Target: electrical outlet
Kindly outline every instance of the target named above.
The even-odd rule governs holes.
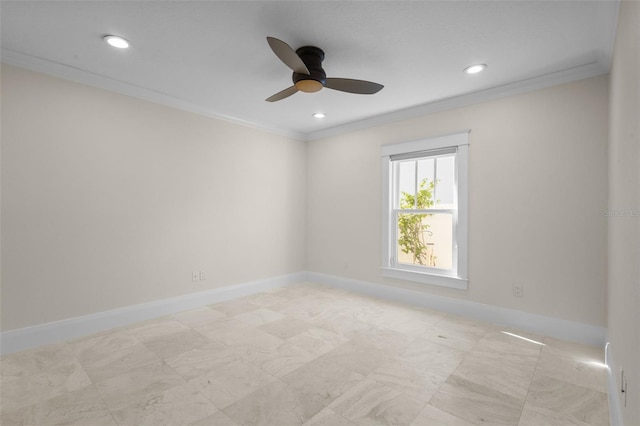
[[[523,285],[514,283],[512,286],[512,290],[514,298],[515,297],[523,297]]]
[[[202,280],[206,280],[206,275],[204,270],[200,270],[199,275],[199,279]]]
[[[192,274],[192,281],[194,282],[199,280],[199,272],[197,271],[193,271]]]

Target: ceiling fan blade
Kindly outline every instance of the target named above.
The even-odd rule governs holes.
[[[360,94],[374,94],[381,90],[384,86],[380,84],[363,80],[359,80],[340,78],[327,78],[326,80],[325,87],[346,92]]]
[[[281,100],[286,98],[298,92],[298,89],[294,86],[292,86],[279,92],[266,99],[267,102],[273,102]]]
[[[286,43],[274,37],[267,37],[267,40],[272,50],[281,61],[295,72],[303,74],[311,75],[307,67],[295,51]]]

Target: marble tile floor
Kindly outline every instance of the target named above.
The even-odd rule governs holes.
[[[608,425],[609,419],[602,349],[566,342],[433,311],[310,284],[302,284],[213,305],[58,344],[7,355],[1,358],[1,425],[21,425],[271,425],[275,426],[432,425],[509,425],[532,426],[575,425]]]

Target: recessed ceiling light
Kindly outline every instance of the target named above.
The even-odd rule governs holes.
[[[323,113],[319,112],[312,114],[313,117],[319,119],[325,118],[327,116]]]
[[[464,69],[464,72],[468,74],[475,74],[480,72],[487,68],[487,65],[483,64],[474,64]]]
[[[111,46],[116,48],[125,49],[129,47],[130,43],[125,39],[121,37],[113,35],[104,35],[103,40]]]

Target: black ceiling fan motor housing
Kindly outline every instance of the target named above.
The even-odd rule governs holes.
[[[296,52],[307,67],[310,73],[309,75],[294,72],[292,78],[294,84],[301,80],[307,80],[311,79],[319,82],[324,86],[326,83],[326,74],[322,67],[322,62],[324,59],[324,52],[319,48],[312,46],[304,46],[297,49]]]

